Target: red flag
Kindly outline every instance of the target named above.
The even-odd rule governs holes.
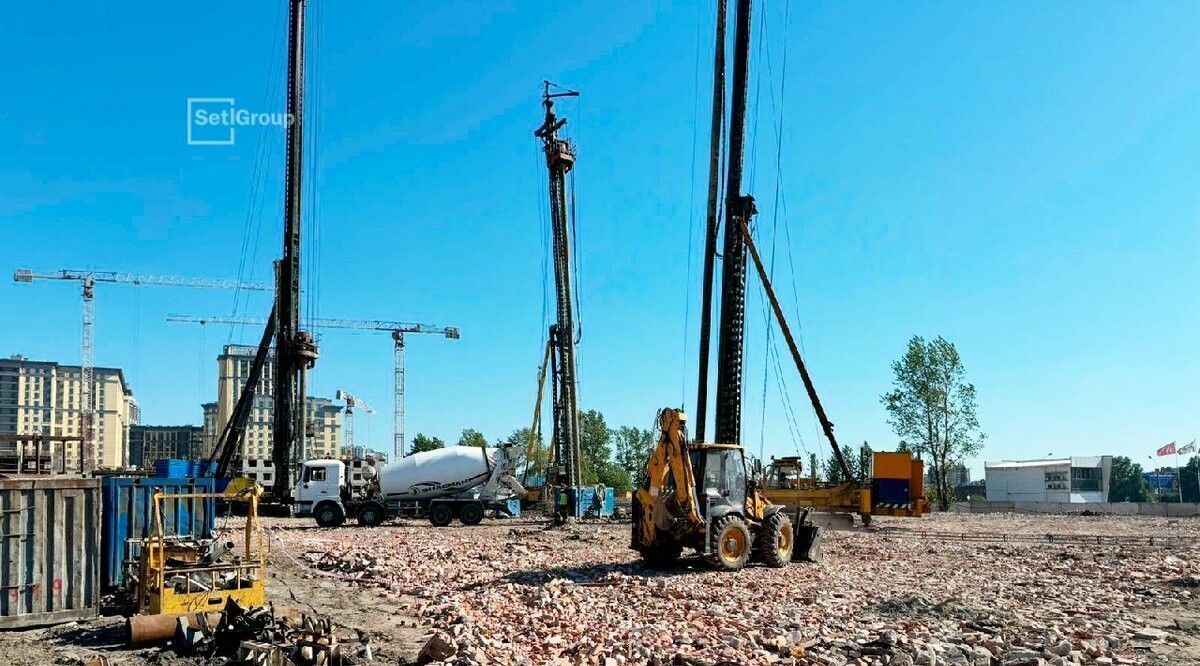
[[[1169,444],[1158,449],[1156,454],[1159,456],[1164,456],[1174,454],[1176,453],[1176,442],[1173,441]]]

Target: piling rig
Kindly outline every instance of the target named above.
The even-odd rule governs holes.
[[[665,408],[658,413],[659,441],[646,466],[645,480],[634,495],[631,545],[649,565],[675,561],[685,547],[697,550],[713,568],[738,571],[752,558],[772,567],[784,567],[790,560],[819,558],[819,529],[807,521],[807,512],[797,512],[794,522],[780,505],[772,505],[763,494],[755,475],[749,475],[741,442],[741,417],[744,358],[747,259],[748,249],[818,417],[846,478],[852,478],[775,296],[750,235],[750,223],[756,211],[753,197],[742,192],[752,0],[739,0],[736,7],[734,53],[725,168],[725,193],[715,410],[715,442],[703,442],[708,396],[709,357],[714,271],[718,235],[718,199],[724,107],[726,0],[718,0],[711,128],[710,176],[701,318],[697,440],[689,442],[686,416],[681,409]]]
[[[578,330],[575,319],[572,268],[573,207],[569,209],[567,176],[574,166],[576,158],[575,148],[570,141],[558,134],[568,121],[555,113],[555,99],[567,97],[576,97],[580,94],[545,80],[542,101],[545,112],[543,122],[533,134],[541,140],[548,171],[548,187],[554,275],[556,290],[556,321],[548,330],[548,362],[550,366],[552,414],[552,465],[547,475],[547,486],[554,487],[555,515],[561,519],[581,516],[584,510],[582,496],[590,491],[582,487],[579,408],[575,350]]]

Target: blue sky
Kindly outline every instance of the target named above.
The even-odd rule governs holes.
[[[770,253],[784,306],[799,325],[814,378],[842,441],[894,445],[878,396],[890,386],[890,366],[911,335],[944,336],[957,344],[978,390],[987,459],[1116,452],[1143,461],[1160,444],[1199,436],[1197,373],[1200,128],[1200,8],[1190,3],[773,3],[759,3],[752,74],[748,187],[759,198],[758,242]],[[540,122],[539,84],[546,77],[584,92],[561,106],[580,151],[577,173],[582,316],[581,401],[618,424],[648,426],[661,405],[692,405],[712,20],[708,3],[316,2],[310,7],[309,194],[305,307],[321,316],[412,320],[462,327],[461,341],[414,337],[409,346],[409,430],[453,438],[466,426],[498,438],[528,422],[544,330],[544,179],[532,130]],[[278,129],[242,128],[234,146],[187,146],[186,98],[234,97],[241,109],[280,111],[285,2],[57,6],[12,6],[0,30],[0,73],[8,93],[0,109],[0,265],[266,279],[279,248],[282,135]],[[259,332],[167,324],[166,314],[266,314],[267,301],[228,293],[105,286],[98,288],[97,363],[125,368],[148,423],[199,422],[199,404],[215,395],[215,357],[225,341],[254,342]],[[0,353],[78,362],[79,297],[74,285],[3,283],[0,296],[10,324],[0,329]],[[775,374],[764,383],[765,333],[761,296],[751,295],[745,442],[770,454],[826,450],[797,379],[785,370],[783,383],[796,406],[799,440],[789,428]],[[369,426],[372,446],[390,443],[391,353],[385,334],[325,333],[315,392],[349,389],[381,409]]]

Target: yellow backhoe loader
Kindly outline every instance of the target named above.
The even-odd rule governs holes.
[[[743,447],[737,445],[694,443],[688,441],[685,413],[680,410],[667,408],[659,412],[660,438],[647,464],[645,481],[635,494],[632,509],[633,516],[632,545],[650,565],[663,565],[678,559],[684,548],[694,548],[712,567],[724,570],[739,570],[752,559],[773,567],[784,567],[790,560],[811,557],[817,529],[802,519],[795,527],[782,506],[770,504],[761,493],[757,482],[747,472]]]

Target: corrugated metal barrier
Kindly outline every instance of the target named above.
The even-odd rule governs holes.
[[[103,561],[102,582],[105,592],[125,586],[127,566],[134,566],[140,554],[140,545],[135,541],[150,535],[152,527],[152,496],[157,489],[169,494],[215,492],[215,480],[211,478],[110,477],[103,479]],[[163,503],[165,535],[195,538],[212,538],[216,513],[215,499],[190,498]]]
[[[0,479],[0,630],[48,624],[95,617],[99,610],[99,584],[100,482],[95,479],[69,478],[32,478]]]

